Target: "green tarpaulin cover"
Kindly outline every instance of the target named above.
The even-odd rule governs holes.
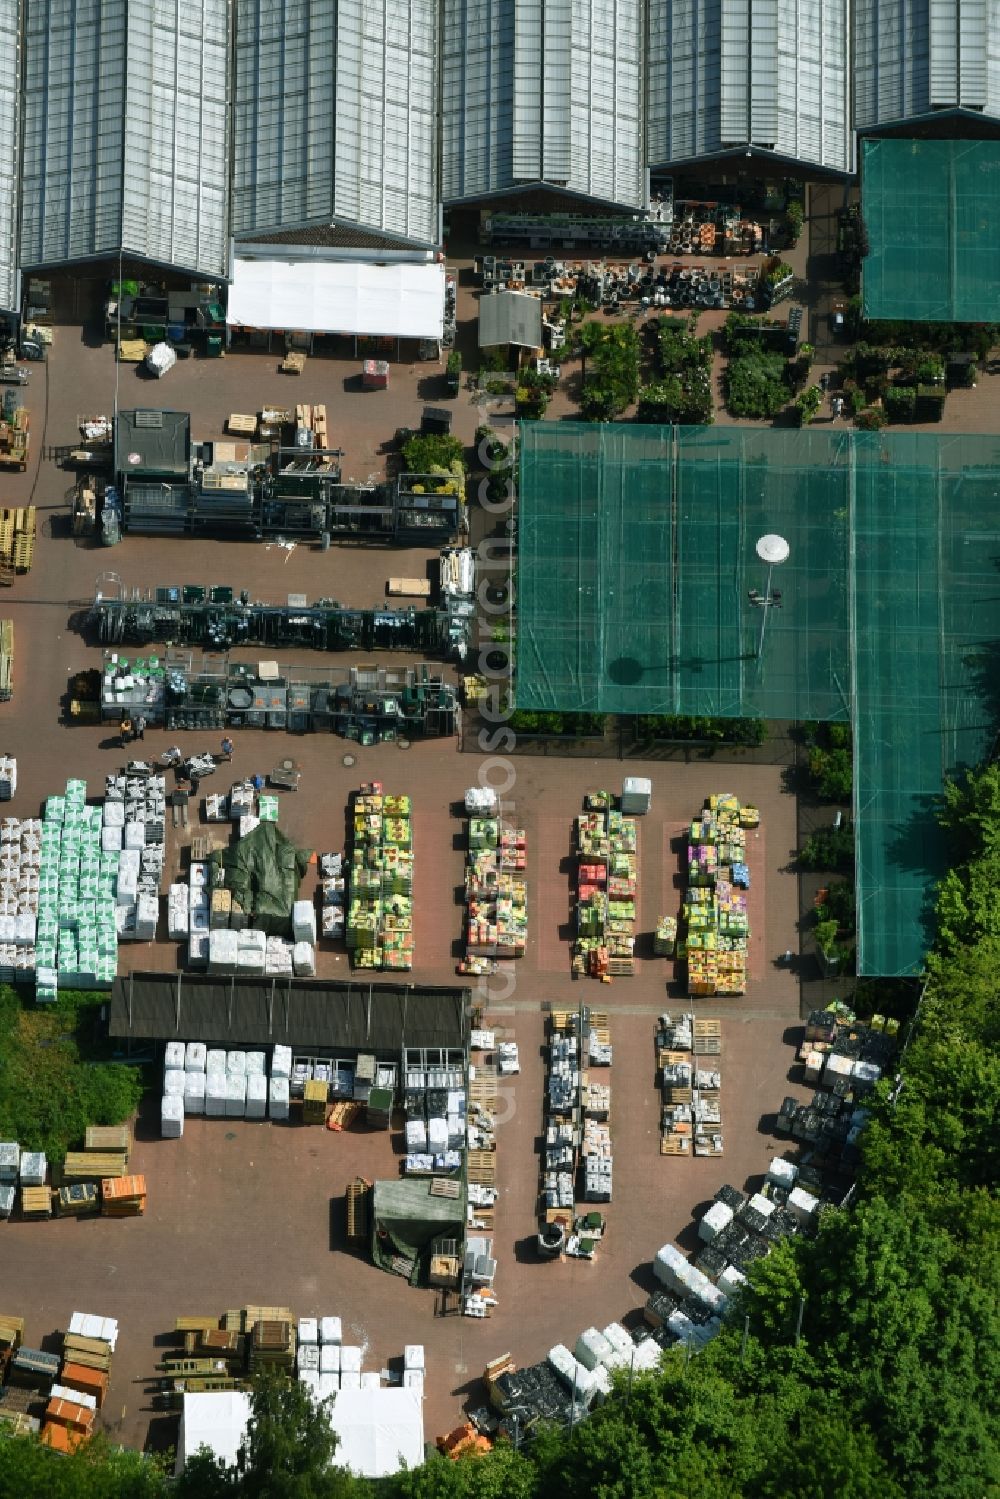
[[[225,872],[225,884],[245,912],[252,917],[254,926],[270,935],[290,936],[292,906],[297,898],[300,884],[312,856],[312,850],[300,849],[282,833],[276,823],[264,822],[234,845],[212,855],[213,863],[221,865]]]

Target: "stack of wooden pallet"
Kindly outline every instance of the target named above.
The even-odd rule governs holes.
[[[24,1324],[24,1319],[0,1312],[0,1383],[2,1383],[7,1366],[23,1342]]]
[[[105,1151],[90,1150],[81,1152],[67,1152],[62,1169],[62,1181],[67,1184],[80,1181],[97,1181],[110,1178],[121,1178],[126,1175],[127,1163],[127,1152],[123,1150],[113,1150]]]
[[[7,508],[0,510],[0,584],[9,585],[13,580],[13,573],[27,573],[32,565],[34,543],[36,531],[36,511],[34,505],[12,509]]]
[[[0,622],[0,700],[5,701],[12,697],[13,689],[14,641],[13,620],[3,618]]]
[[[101,1216],[119,1217],[141,1216],[145,1211],[147,1193],[144,1174],[102,1179],[101,1188]]]
[[[132,1137],[129,1125],[107,1127],[95,1126],[87,1127],[85,1135],[85,1151],[90,1152],[104,1153],[111,1152],[123,1155],[127,1166],[132,1150]]]
[[[371,1184],[362,1178],[358,1178],[353,1182],[348,1184],[346,1191],[346,1234],[349,1242],[360,1243],[367,1240],[369,1229],[369,1206],[371,1190]]]
[[[64,1337],[64,1357],[68,1362],[107,1374],[111,1367],[112,1351],[110,1346],[104,1339],[77,1334],[67,1333]]]
[[[50,1218],[52,1213],[52,1196],[51,1189],[46,1186],[26,1187],[21,1188],[21,1207],[22,1217],[27,1220],[39,1221]]]

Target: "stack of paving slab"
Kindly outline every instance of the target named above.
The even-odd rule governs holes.
[[[117,846],[105,847],[106,829],[101,807],[87,805],[87,783],[78,779],[67,780],[64,794],[47,798],[42,825],[36,948],[36,998],[42,1002],[55,1000],[59,987],[109,988],[117,971],[117,947],[122,932],[135,937],[142,854],[137,849],[124,856],[125,790],[123,778],[109,777],[111,817],[122,819],[109,840]],[[150,908],[147,902],[143,909],[143,931],[149,931]],[[162,824],[156,868],[162,870]],[[155,887],[158,891],[159,873],[155,873]],[[151,935],[155,935],[155,911]]]
[[[38,819],[19,820],[6,817],[0,825],[0,981],[9,983],[34,978],[38,959],[36,947],[41,878],[42,824]],[[57,934],[55,916],[46,916],[46,929],[50,938]]]

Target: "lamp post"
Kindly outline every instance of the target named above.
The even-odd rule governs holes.
[[[750,589],[749,598],[752,606],[760,609],[762,614],[761,630],[756,654],[759,662],[762,655],[769,612],[776,607],[781,607],[781,594],[772,591],[772,578],[774,569],[788,560],[790,550],[788,542],[780,535],[771,532],[759,538],[755,548],[758,558],[767,565],[766,589],[762,596],[756,589]]]

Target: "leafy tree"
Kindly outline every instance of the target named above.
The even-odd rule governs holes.
[[[849,822],[843,821],[839,827],[819,828],[809,835],[798,854],[797,861],[802,870],[839,870],[852,868],[854,860],[854,828]]]
[[[106,1042],[97,1040],[93,1016],[105,999],[105,995],[68,993],[53,1007],[39,1008],[24,1006],[14,989],[0,985],[0,1138],[18,1139],[24,1148],[45,1151],[51,1160],[60,1161],[69,1147],[81,1142],[88,1124],[119,1124],[134,1112],[141,1096],[141,1074],[137,1068],[102,1060],[107,1054]]]
[[[337,1441],[325,1402],[316,1402],[305,1384],[276,1373],[265,1373],[254,1380],[249,1425],[233,1470],[205,1451],[187,1461],[176,1491],[179,1499],[221,1499],[230,1494],[242,1499],[368,1499],[372,1486],[333,1464]]]
[[[157,1462],[136,1452],[112,1447],[101,1434],[71,1455],[58,1454],[42,1444],[36,1436],[0,1437],[0,1495],[10,1499],[165,1499],[169,1491],[162,1469]]]
[[[403,445],[403,455],[406,468],[410,473],[423,474],[450,470],[454,462],[465,466],[463,445],[460,440],[451,434],[413,434]]]

